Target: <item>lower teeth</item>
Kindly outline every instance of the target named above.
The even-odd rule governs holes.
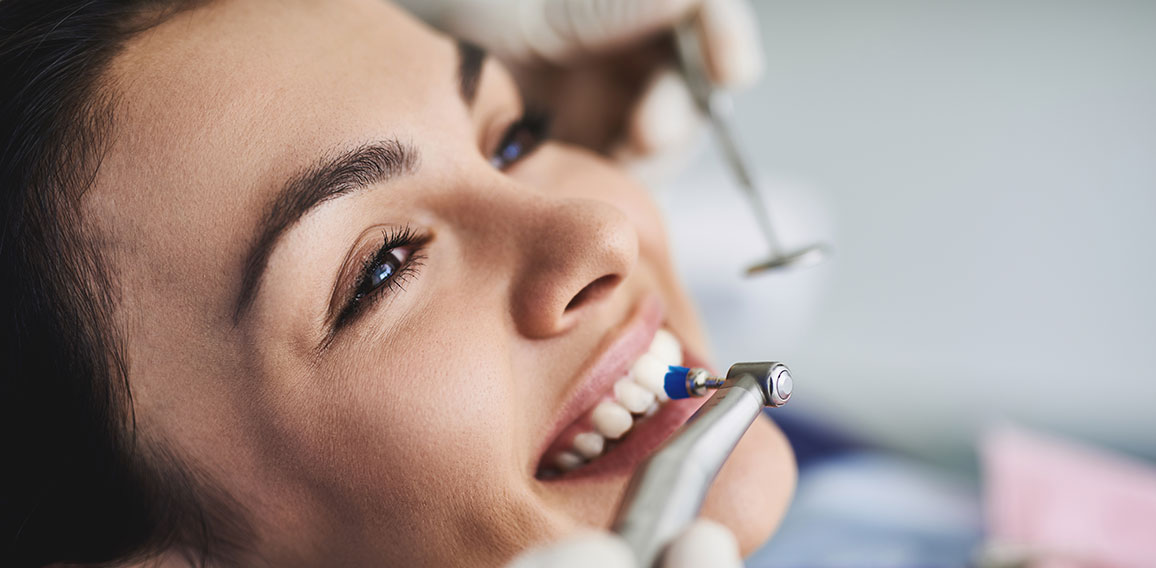
[[[654,415],[662,407],[659,402],[653,401],[641,416],[634,417],[631,426],[615,440],[602,436],[596,432],[586,432],[576,435],[572,443],[572,450],[556,453],[553,460],[553,467],[541,467],[536,475],[540,479],[553,479],[587,465],[608,453],[624,439],[634,428],[640,420]],[[594,446],[598,445],[594,438],[601,439],[601,446],[598,452],[594,451]]]

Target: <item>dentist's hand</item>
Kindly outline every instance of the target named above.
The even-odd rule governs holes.
[[[746,0],[403,0],[412,10],[448,32],[481,45],[509,64],[530,96],[556,110],[555,132],[559,137],[629,159],[645,157],[679,147],[697,131],[700,120],[689,93],[675,69],[670,33],[677,23],[687,18],[696,19],[712,80],[722,87],[741,87],[753,83],[762,72],[762,51],[753,11]]]
[[[587,533],[548,547],[529,551],[515,559],[507,568],[652,568],[638,566],[625,542],[615,535],[607,533]],[[742,568],[742,562],[736,539],[730,531],[721,525],[712,521],[699,519],[671,544],[663,558],[660,568],[699,568],[707,566],[721,568]]]

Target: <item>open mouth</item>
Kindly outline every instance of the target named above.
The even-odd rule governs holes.
[[[584,409],[577,419],[564,427],[542,455],[534,477],[543,480],[569,478],[592,469],[639,430],[663,430],[646,436],[648,438],[664,438],[678,426],[663,418],[665,407],[676,405],[683,401],[671,402],[664,389],[665,375],[669,365],[682,365],[684,358],[682,345],[678,338],[667,329],[656,329],[647,349],[633,361],[625,372],[618,370],[619,378],[613,382],[612,386],[593,398],[594,404]],[[670,416],[677,422],[686,419]]]

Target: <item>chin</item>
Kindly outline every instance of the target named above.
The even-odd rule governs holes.
[[[762,546],[776,530],[787,509],[794,491],[797,473],[794,455],[784,435],[766,416],[759,418],[746,433],[720,472],[708,494],[702,510],[702,516],[722,523],[734,532],[744,557]]]

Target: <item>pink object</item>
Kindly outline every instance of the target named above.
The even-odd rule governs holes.
[[[990,540],[1027,550],[1033,566],[1060,567],[1156,567],[1156,467],[1121,455],[1005,426],[989,434],[982,445],[985,485],[985,503]]]

